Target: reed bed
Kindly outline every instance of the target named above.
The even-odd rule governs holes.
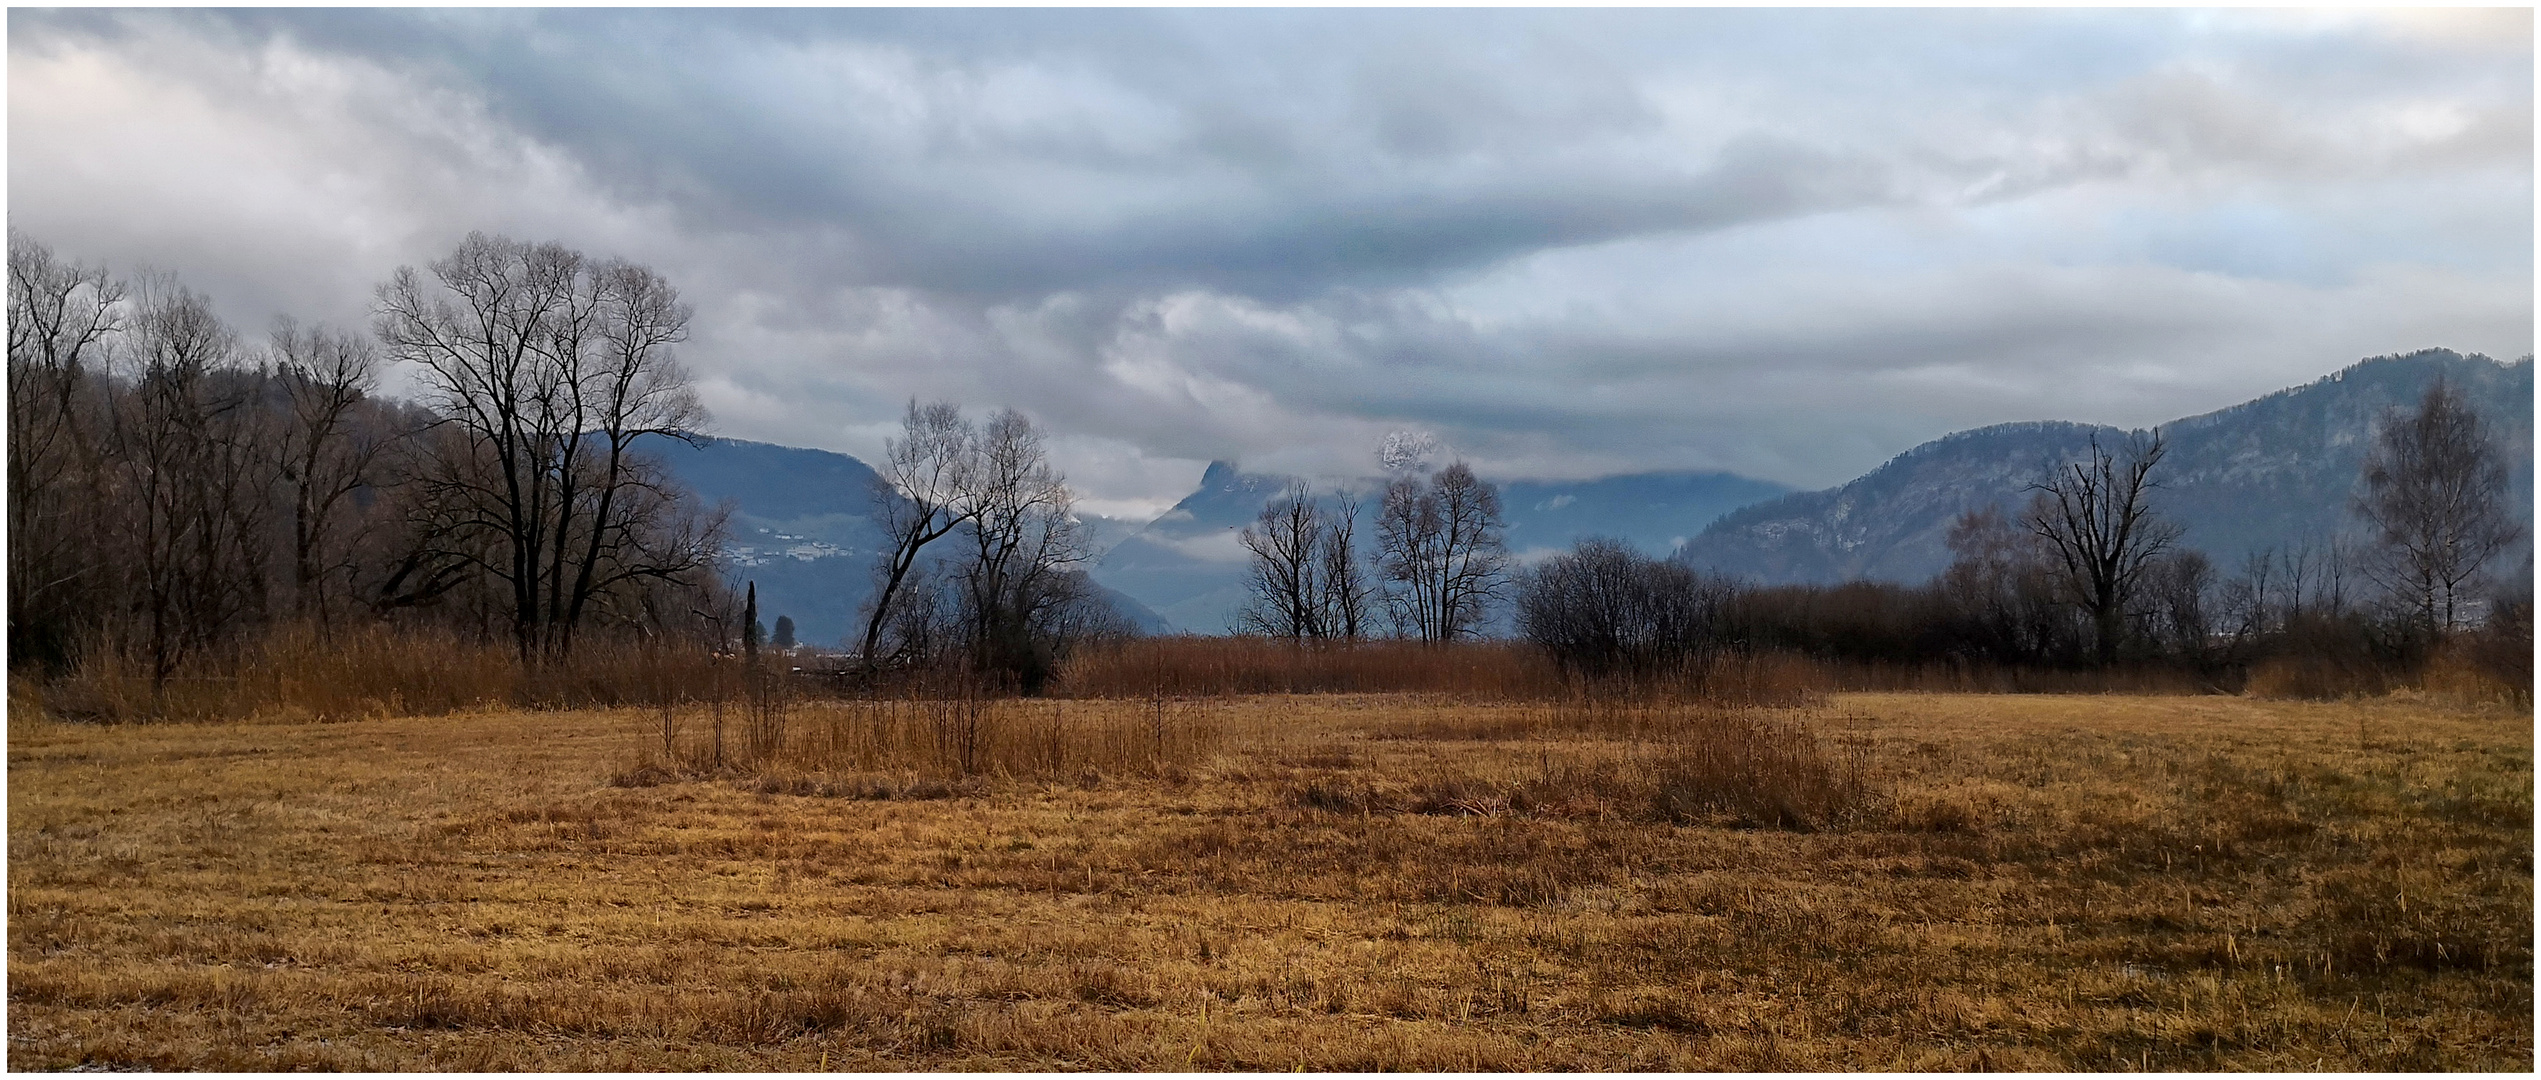
[[[1638,677],[1585,680],[1565,672],[1541,648],[1514,641],[1305,643],[1269,638],[1176,636],[1140,639],[1081,650],[1063,666],[1058,692],[1076,698],[1241,696],[1267,694],[1422,694],[1464,701],[1550,701],[1582,697],[1655,697],[1774,708],[1804,704],[1825,684],[1819,665],[1793,654],[1728,652],[1701,658],[1677,670]]]
[[[1515,642],[1474,642],[1443,645],[1404,641],[1373,641],[1345,644],[1313,644],[1266,638],[1176,636],[1140,639],[1080,650],[1062,666],[1058,692],[1076,698],[1142,698],[1158,695],[1180,697],[1267,694],[1370,693],[1428,693],[1480,700],[1527,700],[1557,697],[1569,693],[1570,683],[1545,653]]]
[[[509,643],[480,640],[438,629],[366,625],[338,628],[286,625],[232,651],[197,655],[155,685],[147,661],[103,645],[87,649],[77,669],[44,685],[13,675],[12,696],[61,719],[92,722],[335,721],[394,716],[423,716],[494,707],[546,709],[638,705],[732,697],[744,683],[741,663],[692,646],[601,638],[580,642],[566,661],[525,666]]]
[[[1289,801],[1298,806],[1343,813],[1497,815],[1789,829],[1804,832],[1855,820],[1876,806],[1867,757],[1858,743],[1830,745],[1816,732],[1808,710],[1765,710],[1626,698],[1582,698],[1540,707],[1446,710],[1387,728],[1379,738],[1424,742],[1533,743],[1539,747],[1535,760],[1476,774],[1443,760],[1431,768],[1405,773],[1390,787],[1367,778],[1312,777],[1292,787]],[[1327,758],[1318,764],[1352,765]]]
[[[659,726],[610,781],[623,788],[714,777],[742,778],[768,793],[876,798],[944,796],[1007,780],[1099,783],[1107,776],[1156,776],[1197,763],[1219,745],[1219,727],[1205,710],[1181,701],[1090,702],[953,695],[893,699],[788,701],[775,694],[752,695],[735,704],[656,708]]]
[[[1464,702],[1551,702],[1581,698],[1654,699],[1754,708],[1799,708],[1835,692],[2241,694],[2277,699],[2340,700],[2419,691],[2459,704],[2530,705],[2532,688],[2529,636],[2485,632],[2457,637],[2408,666],[2306,652],[2266,657],[2249,666],[2122,665],[2103,669],[2057,669],[1945,661],[1894,663],[1816,659],[1789,652],[1721,652],[1657,675],[1589,680],[1566,674],[1544,651],[1520,642],[1310,644],[1251,637],[1161,637],[1087,646],[1066,659],[1049,695],[1064,699],[1198,699],[1270,694],[1412,694]],[[163,682],[152,679],[146,662],[104,645],[88,649],[75,671],[47,682],[12,674],[12,704],[74,721],[333,721],[493,708],[656,707],[740,699],[750,692],[744,662],[687,644],[603,638],[585,640],[564,661],[524,665],[509,644],[433,629],[368,624],[341,628],[288,624],[234,650],[191,657]],[[955,698],[995,696],[999,690],[941,672],[904,672],[876,681],[784,674],[790,662],[772,655],[767,666],[789,694]]]

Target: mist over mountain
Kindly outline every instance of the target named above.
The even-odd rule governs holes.
[[[2181,544],[2203,551],[2227,570],[2252,551],[2307,542],[2317,546],[2356,527],[2349,509],[2364,455],[2385,412],[2414,405],[2436,377],[2448,378],[2478,407],[2509,470],[2508,494],[2514,514],[2526,523],[2526,538],[2504,558],[2518,561],[2530,547],[2534,389],[2531,357],[2508,364],[2440,349],[2366,360],[2309,384],[2162,425],[2169,452],[2156,473],[2155,509],[2186,527]],[[1906,451],[1879,468],[1840,487],[1785,496],[1726,515],[1687,545],[1687,557],[1702,566],[1765,583],[1828,583],[1859,578],[1919,583],[1949,564],[1944,538],[1951,520],[1961,512],[1990,505],[2016,512],[2030,497],[2024,489],[2054,464],[2078,458],[2096,434],[2104,447],[2122,444],[2127,432],[2064,421],[1997,425],[1949,435]]]
[[[1246,599],[1244,585],[1247,556],[1237,537],[1265,505],[1285,491],[1291,476],[1243,472],[1232,463],[1212,462],[1195,492],[1111,550],[1092,572],[1098,581],[1142,601],[1181,630],[1223,634]],[[1519,481],[1500,484],[1509,547],[1522,558],[1567,547],[1581,537],[1601,534],[1625,540],[1653,554],[1666,554],[1719,516],[1741,506],[1790,491],[1786,486],[1721,472],[1660,472],[1578,481]],[[1382,481],[1366,479],[1345,486],[1361,503],[1359,536],[1364,545],[1374,534],[1375,496]],[[1317,485],[1329,500],[1334,494],[1328,485]]]

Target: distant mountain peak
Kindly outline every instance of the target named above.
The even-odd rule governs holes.
[[[1117,544],[1094,569],[1095,579],[1141,601],[1177,625],[1199,632],[1223,632],[1242,600],[1246,555],[1234,536],[1295,479],[1286,475],[1244,472],[1230,461],[1211,462],[1196,490],[1135,535]],[[1720,472],[1638,473],[1583,481],[1500,481],[1511,549],[1522,554],[1566,546],[1583,535],[1608,534],[1662,555],[1726,510],[1788,492],[1783,486]],[[1369,480],[1316,483],[1319,497],[1355,491],[1362,501],[1359,528],[1363,544],[1373,533]]]

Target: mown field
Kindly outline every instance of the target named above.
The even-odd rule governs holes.
[[[674,716],[685,750],[663,756],[657,710],[483,712],[328,723],[68,725],[20,711],[9,726],[9,1068],[368,1069],[2530,1069],[2532,1065],[2532,716],[2400,700],[2321,704],[2221,697],[1841,694],[1804,709],[1715,717],[1375,695],[994,704],[1005,730],[1045,732],[1053,760],[1024,779],[893,772],[873,715],[802,705],[788,718],[788,744],[827,746],[792,769],[694,769],[704,717]],[[1819,770],[1743,803],[1679,797],[1710,768],[1684,744],[1763,731],[1805,741]],[[1069,731],[1132,748],[1067,764]]]

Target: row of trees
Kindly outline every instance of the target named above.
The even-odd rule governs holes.
[[[1497,490],[1460,461],[1429,476],[1403,469],[1381,492],[1375,523],[1374,582],[1356,540],[1360,503],[1346,493],[1320,499],[1305,481],[1292,482],[1238,537],[1250,555],[1247,604],[1236,614],[1239,631],[1304,641],[1354,641],[1373,634],[1380,611],[1395,636],[1435,643],[1479,635],[1511,581],[1502,507]]]
[[[1662,672],[1717,648],[1780,647],[1826,656],[1878,661],[1944,660],[2066,667],[2161,661],[2206,668],[2248,663],[2272,653],[2399,664],[2469,626],[2483,601],[2490,624],[2529,628],[2529,577],[2492,600],[2482,596],[2494,558],[2521,534],[2504,507],[2504,468],[2468,403],[2441,381],[2413,408],[2385,418],[2363,468],[2354,509],[2370,540],[2254,552],[2227,578],[2202,553],[2179,546],[2182,530],[2153,505],[2165,449],[2158,430],[2043,471],[2018,516],[1989,507],[1961,514],[1946,537],[1954,562],[1920,587],[1856,581],[1837,586],[1746,587],[1679,562],[1647,558],[1616,541],[1591,540],[1537,565],[1517,580],[1518,630],[1575,670],[1592,675]]]
[[[71,261],[13,230],[8,252],[9,647],[12,661],[61,668],[100,648],[142,658],[160,683],[190,657],[234,648],[281,621],[433,620],[509,637],[526,661],[561,659],[587,626],[689,634],[721,599],[711,570],[722,522],[681,493],[635,445],[646,434],[685,439],[703,415],[671,350],[683,337],[690,310],[653,270],[565,249],[476,235],[422,271],[403,267],[378,289],[372,333],[278,321],[262,342],[250,342],[216,316],[207,298],[164,273],[126,279]],[[381,398],[377,378],[389,362],[413,364],[424,399],[410,403]]]
[[[161,683],[190,658],[236,649],[282,621],[443,623],[511,642],[524,664],[560,663],[589,632],[684,636],[716,649],[761,632],[717,574],[724,520],[675,483],[646,440],[691,440],[706,416],[675,353],[694,312],[652,268],[479,233],[424,268],[401,267],[377,288],[368,333],[280,321],[254,344],[218,319],[206,297],[161,274],[125,281],[10,233],[8,485],[10,656],[60,670],[99,648],[142,658]],[[874,495],[893,542],[880,561],[862,642],[867,664],[955,662],[1030,691],[1044,681],[1070,641],[1127,629],[1082,571],[1086,548],[1071,496],[1031,422],[1009,409],[974,427],[952,404],[911,405]],[[402,365],[419,392],[414,402],[382,398],[378,379],[389,364]]]
[[[12,231],[9,244],[8,459],[9,641],[12,660],[61,667],[97,648],[143,659],[156,681],[280,622],[431,621],[508,639],[525,663],[554,663],[590,632],[695,636],[720,646],[736,612],[715,571],[724,522],[673,483],[644,440],[690,438],[705,416],[675,355],[694,312],[653,269],[548,245],[473,234],[444,259],[398,270],[378,287],[367,333],[280,320],[256,343],[220,321],[207,299],[166,274],[116,278]],[[1373,505],[1292,484],[1240,536],[1252,557],[1242,630],[1299,640],[1354,640],[1380,632],[1431,642],[1476,636],[1512,597],[1519,631],[1586,670],[1639,669],[1731,643],[2068,665],[2202,656],[2308,627],[2373,624],[2387,638],[2433,639],[2477,617],[2483,570],[2519,533],[2498,498],[2505,472],[2467,403],[2441,383],[2413,410],[2382,425],[2355,506],[2371,543],[2262,553],[2225,579],[2153,508],[2165,448],[2157,432],[2046,471],[2022,514],[1978,509],[1953,524],[1953,565],[1925,586],[1746,589],[1602,540],[1514,573],[1498,493],[1461,462],[1429,474],[1389,442],[1391,479]],[[1083,572],[1089,555],[1070,492],[1030,420],[1010,409],[974,425],[955,405],[912,403],[882,465],[877,500],[891,542],[878,561],[859,652],[868,669],[952,659],[1030,691],[1044,683],[1070,642],[1129,629]],[[418,401],[384,399],[377,382],[388,363],[412,371]]]

